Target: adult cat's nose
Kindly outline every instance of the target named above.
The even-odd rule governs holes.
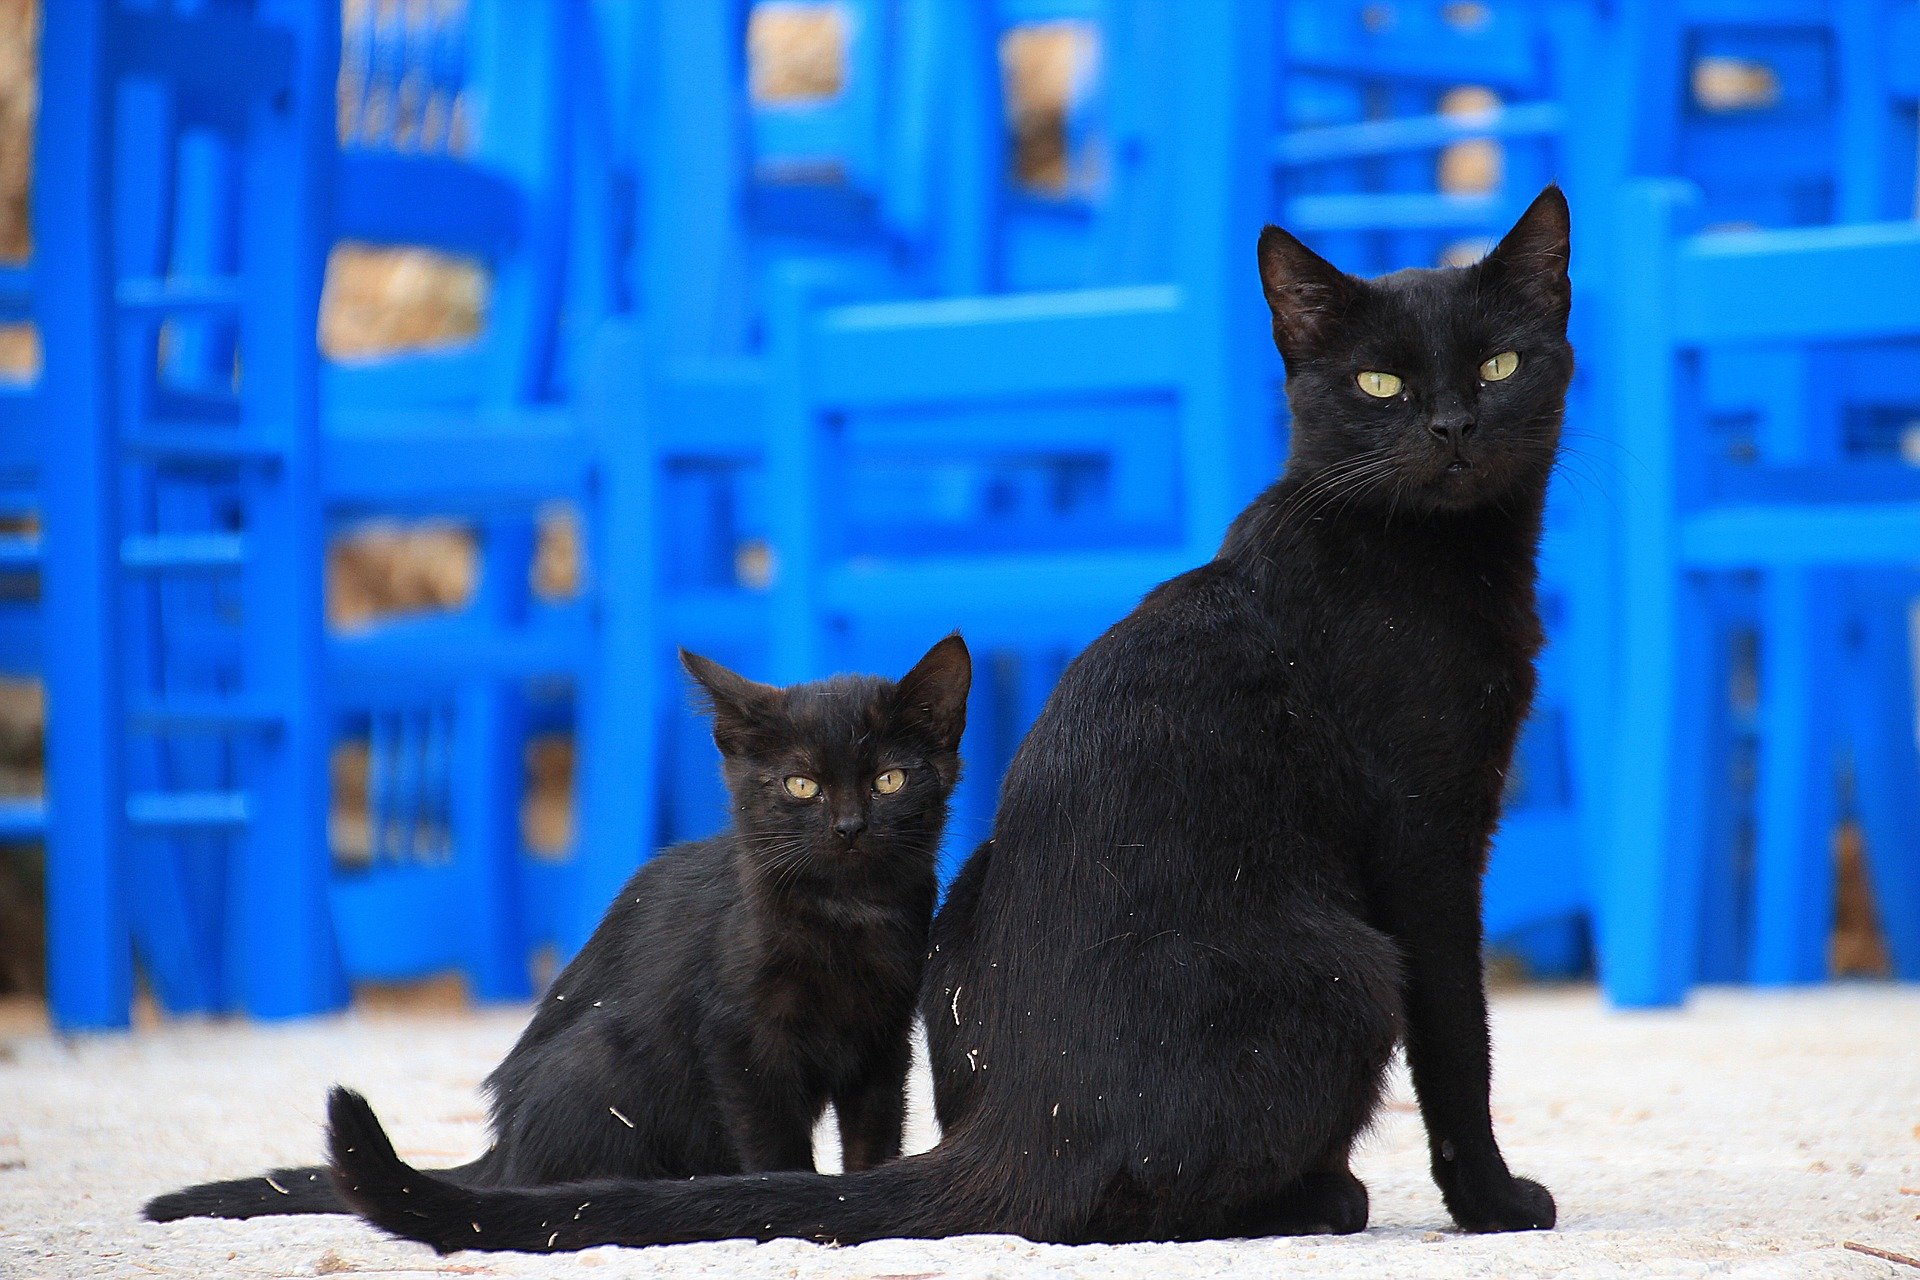
[[[1473,418],[1466,414],[1441,414],[1432,418],[1427,429],[1435,438],[1457,450],[1468,436],[1473,433],[1476,424]]]
[[[850,841],[862,832],[867,824],[864,814],[856,812],[838,816],[834,822],[834,830],[844,839]]]

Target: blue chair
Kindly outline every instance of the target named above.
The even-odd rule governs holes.
[[[955,45],[926,37],[962,11],[940,4],[845,6],[848,64],[843,93],[824,103],[757,103],[750,94],[745,35],[752,5],[711,6],[661,5],[633,24],[604,16],[599,28],[610,83],[631,97],[611,104],[609,150],[632,176],[632,224],[640,227],[618,291],[625,313],[601,327],[581,381],[585,419],[600,456],[599,484],[607,519],[596,535],[591,558],[606,574],[599,616],[608,649],[626,660],[602,665],[586,703],[591,749],[583,755],[582,865],[599,890],[597,904],[562,927],[563,950],[584,941],[605,899],[660,840],[702,834],[725,812],[704,729],[684,704],[670,654],[680,643],[751,666],[763,632],[758,474],[764,449],[761,280],[785,260],[829,261],[883,295],[932,288],[942,272],[966,269],[934,258],[960,252],[961,237],[935,234],[942,208],[928,189],[935,95],[949,82],[933,53]],[[968,153],[958,133],[945,138],[957,156]]]
[[[1070,138],[1105,129],[1123,162],[1101,187],[1037,194],[1008,179],[1002,161],[1000,76],[992,52],[1006,31],[1044,20],[1088,23],[1113,59],[1138,45],[1117,27],[1116,6],[1069,0],[976,6],[943,2],[851,7],[848,94],[862,77],[888,104],[880,111],[856,101],[786,104],[753,100],[742,56],[746,8],[665,7],[652,27],[643,72],[628,78],[645,89],[646,138],[639,148],[639,224],[655,230],[639,245],[635,315],[604,327],[589,413],[605,425],[606,490],[646,496],[609,502],[611,554],[658,554],[670,529],[674,553],[661,564],[624,563],[620,603],[606,602],[607,619],[626,618],[622,651],[660,653],[653,666],[614,673],[624,705],[662,707],[670,789],[661,814],[667,835],[700,834],[724,811],[703,726],[681,709],[671,644],[711,650],[752,669],[769,670],[765,546],[780,481],[767,465],[773,282],[807,277],[842,299],[924,297],[998,290],[1033,272],[1085,281],[1140,269],[1141,255],[1161,251],[1142,194],[1165,183],[1135,177],[1143,161],[1119,139],[1158,125],[1137,97],[1117,103],[1102,76],[1094,104],[1068,122]],[[1127,481],[1143,491],[1144,455],[1167,456],[1162,442],[1121,431],[1084,413],[1069,460],[1034,449],[1011,463],[958,452],[940,466],[890,469],[881,481],[856,485],[861,519],[894,542],[1057,531],[1066,506],[1078,520],[1076,470],[1124,453]],[[612,884],[618,851],[651,844],[623,796],[641,763],[608,761],[605,782],[589,783],[587,828]],[[955,824],[958,839],[984,818],[992,769],[972,747],[977,768]],[[975,703],[976,745],[991,715],[985,693]],[[659,513],[644,531],[628,515],[650,507]],[[778,555],[770,563],[776,582],[788,563]]]
[[[1831,832],[1839,815],[1845,739],[1853,741],[1855,811],[1863,819],[1906,791],[1899,751],[1861,745],[1902,741],[1912,733],[1908,665],[1898,645],[1878,645],[1881,725],[1869,732],[1856,707],[1848,733],[1840,734],[1817,686],[1839,671],[1859,672],[1860,653],[1847,639],[1883,635],[1892,601],[1884,574],[1876,591],[1857,590],[1855,572],[1776,567],[1695,581],[1716,620],[1692,652],[1711,688],[1742,690],[1697,706],[1709,761],[1697,790],[1680,794],[1680,829],[1699,832],[1701,937],[1689,951],[1699,978],[1809,981],[1823,975],[1832,901]],[[1628,7],[1624,45],[1637,54],[1617,97],[1635,104],[1636,172],[1678,174],[1699,183],[1690,224],[1793,226],[1911,216],[1916,91],[1901,50],[1914,40],[1911,4],[1756,6],[1738,13]],[[1797,457],[1829,474],[1836,494],[1847,492],[1853,468],[1884,470],[1893,440],[1837,424],[1889,418],[1885,387],[1913,381],[1917,351],[1909,344],[1839,354],[1819,344],[1714,344],[1699,352],[1700,421],[1729,455],[1772,467]],[[1884,817],[1875,821],[1869,862],[1899,867],[1920,858],[1907,827]]]
[[[62,638],[44,654],[49,707],[48,895],[52,1007],[62,1026],[125,1026],[131,999],[133,940],[163,996],[170,982],[187,1005],[213,997],[204,976],[213,956],[226,959],[236,1002],[263,1017],[308,1012],[337,1003],[342,993],[325,906],[326,726],[321,710],[320,530],[315,492],[317,356],[282,335],[311,333],[322,280],[324,198],[300,156],[331,141],[333,80],[299,53],[318,28],[309,6],[264,1],[256,8],[167,13],[102,3],[63,5],[44,14],[39,155],[61,158],[36,175],[35,311],[45,352],[41,430],[44,617]],[[233,147],[240,195],[236,237],[243,261],[277,263],[279,288],[246,288],[235,274],[148,272],[137,205],[151,194],[151,153],[156,104],[177,110],[178,130]],[[249,620],[238,653],[242,683],[211,696],[137,684],[128,651],[130,581],[230,575]],[[135,732],[170,740],[209,732],[227,740],[245,765],[241,785],[213,790],[136,790],[129,770],[128,743]],[[166,322],[204,315],[228,320],[247,355],[244,375],[211,395],[170,385],[155,357]],[[210,937],[178,862],[154,856],[170,846],[151,837],[189,832],[233,832],[229,911]],[[222,475],[239,501],[244,530],[168,526],[159,507],[129,505],[162,476]]]
[[[531,991],[530,954],[574,890],[567,876],[549,877],[532,893],[519,830],[530,690],[543,683],[567,698],[584,682],[595,640],[584,602],[541,602],[529,589],[536,515],[545,504],[571,502],[592,520],[592,454],[575,416],[567,384],[569,330],[588,333],[608,288],[569,287],[598,226],[575,227],[577,115],[587,109],[568,89],[575,66],[587,63],[586,25],[574,7],[476,3],[460,9],[367,6],[346,34],[342,145],[331,165],[338,241],[427,247],[480,260],[491,284],[481,333],[452,348],[331,362],[323,385],[326,509],[334,528],[393,514],[464,518],[477,533],[479,588],[466,606],[450,615],[393,619],[331,638],[328,663],[333,704],[369,742],[371,859],[337,874],[331,902],[347,972],[388,979],[459,967],[482,999],[519,998]]]
[[[1259,393],[1264,335],[1257,290],[1246,288],[1246,230],[1258,224],[1254,175],[1231,161],[1248,153],[1267,70],[1255,6],[1207,10],[1145,3],[1129,6],[1144,61],[1158,70],[1169,127],[1163,141],[1175,232],[1169,278],[1158,284],[877,303],[838,303],[818,280],[790,277],[772,320],[770,483],[778,574],[773,585],[774,674],[787,680],[863,662],[891,663],[930,628],[960,626],[978,650],[1073,652],[1123,613],[1153,584],[1211,556],[1228,521],[1272,472],[1278,449]],[[849,475],[855,455],[881,448],[900,459],[984,461],[1082,447],[1099,452],[1112,426],[1088,425],[1089,409],[1169,442],[1175,462],[1161,474],[1173,520],[1144,534],[1119,520],[1095,527],[1110,540],[1070,550],[969,536],[932,551],[859,535],[858,496],[844,496],[827,479]],[[1016,739],[1052,676],[1044,667],[999,738]],[[979,771],[982,743],[970,739],[970,762]]]
[[[177,17],[92,4],[49,16],[42,154],[79,157],[41,185],[36,299],[47,346],[46,415],[90,432],[48,432],[46,614],[75,642],[48,665],[53,813],[49,842],[56,1015],[69,1025],[122,1025],[131,984],[128,932],[167,1007],[298,1014],[339,1004],[346,975],[391,977],[460,966],[483,997],[525,994],[530,946],[546,925],[528,919],[518,827],[527,690],[585,685],[597,641],[585,603],[546,606],[525,588],[533,511],[558,497],[588,506],[591,459],[564,401],[566,274],[596,260],[570,225],[576,116],[561,89],[577,52],[571,11],[475,4],[460,23],[372,7],[354,35],[350,99],[336,111],[338,11],[289,1]],[[355,365],[324,366],[313,340],[326,254],[339,237],[432,246],[481,258],[494,273],[486,331],[461,349]],[[322,556],[327,529],[386,513],[462,515],[483,529],[484,583],[466,610],[328,637],[321,619]],[[376,758],[373,865],[336,874],[327,851],[327,763],[337,716],[369,733]],[[404,84],[476,111],[473,155],[393,136],[362,113],[369,96]],[[567,311],[581,325],[612,292],[602,282]],[[571,871],[542,886],[544,902],[568,897]]]
[[[1612,312],[1624,441],[1645,466],[1641,492],[1624,515],[1621,719],[1615,850],[1603,931],[1610,935],[1608,989],[1624,1004],[1671,1003],[1683,994],[1696,969],[1694,917],[1704,887],[1698,858],[1706,807],[1693,798],[1713,786],[1702,767],[1713,692],[1703,677],[1714,668],[1706,593],[1716,578],[1754,570],[1767,575],[1762,657],[1762,838],[1756,870],[1755,969],[1760,977],[1812,978],[1822,974],[1832,893],[1825,769],[1836,731],[1851,736],[1859,802],[1882,921],[1899,974],[1920,975],[1920,870],[1913,818],[1920,810],[1920,770],[1914,766],[1911,669],[1900,661],[1902,620],[1883,598],[1853,635],[1818,643],[1820,574],[1856,570],[1868,588],[1888,593],[1888,572],[1920,563],[1920,481],[1910,467],[1843,459],[1844,424],[1827,417],[1814,433],[1781,430],[1750,459],[1715,457],[1712,436],[1700,429],[1705,355],[1724,348],[1802,347],[1831,353],[1851,345],[1920,342],[1915,289],[1860,289],[1858,281],[1920,281],[1920,228],[1910,221],[1765,232],[1684,233],[1700,197],[1685,185],[1646,183],[1629,188],[1616,232],[1615,264],[1623,269]],[[1815,670],[1820,654],[1848,654],[1833,670]],[[1911,402],[1913,392],[1896,383],[1880,399]]]

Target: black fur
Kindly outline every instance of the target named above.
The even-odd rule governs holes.
[[[837,1107],[846,1168],[865,1169],[899,1155],[911,1024],[935,893],[934,863],[959,765],[971,660],[957,634],[936,645],[899,683],[851,676],[785,690],[751,682],[702,657],[682,655],[711,708],[735,812],[729,832],[664,851],[631,878],[579,956],[557,978],[514,1048],[490,1077],[494,1144],[480,1159],[441,1176],[473,1185],[534,1185],[598,1177],[644,1178],[812,1168],[811,1130],[829,1100]],[[347,1211],[320,1168],[198,1186],[154,1199],[145,1211],[152,1220]],[[817,797],[797,800],[784,787],[789,775],[818,781]],[[878,776],[898,768],[906,778],[890,795],[874,790]]]
[[[1456,1223],[1476,1232],[1551,1227],[1556,1208],[1545,1188],[1509,1173],[1490,1125],[1488,1035],[1481,969],[1480,880],[1512,749],[1534,689],[1535,553],[1573,358],[1566,341],[1568,212],[1560,192],[1549,188],[1487,260],[1472,268],[1405,272],[1370,282],[1343,276],[1277,228],[1262,235],[1259,259],[1289,377],[1295,445],[1285,474],[1232,525],[1217,559],[1160,587],[1073,663],[1011,765],[992,838],[967,863],[938,919],[923,993],[944,1142],[931,1153],[844,1178],[797,1174],[643,1183],[604,1181],[539,1191],[464,1189],[400,1165],[363,1100],[338,1093],[331,1104],[334,1177],[355,1209],[384,1229],[440,1248],[554,1250],[747,1236],[842,1240],[1002,1231],[1057,1242],[1160,1240],[1363,1229],[1367,1192],[1348,1170],[1349,1148],[1371,1118],[1395,1041],[1405,1037],[1440,1191]],[[1405,393],[1376,400],[1356,383],[1367,369],[1401,376]],[[1521,356],[1510,379],[1482,380],[1481,362],[1506,350]]]

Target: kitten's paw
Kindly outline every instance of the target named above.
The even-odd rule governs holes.
[[[1557,1221],[1557,1210],[1552,1196],[1544,1186],[1532,1180],[1507,1175],[1499,1185],[1472,1187],[1459,1183],[1452,1187],[1441,1186],[1447,1207],[1460,1228],[1469,1232],[1484,1233],[1552,1229]]]

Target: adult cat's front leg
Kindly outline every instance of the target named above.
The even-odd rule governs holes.
[[[1552,1228],[1557,1208],[1545,1186],[1510,1173],[1493,1133],[1490,1109],[1490,1049],[1481,955],[1480,904],[1477,879],[1450,886],[1427,883],[1418,909],[1395,912],[1393,932],[1406,953],[1406,1045],[1414,1084],[1428,1133],[1433,1175],[1452,1217],[1465,1231],[1486,1232]]]

